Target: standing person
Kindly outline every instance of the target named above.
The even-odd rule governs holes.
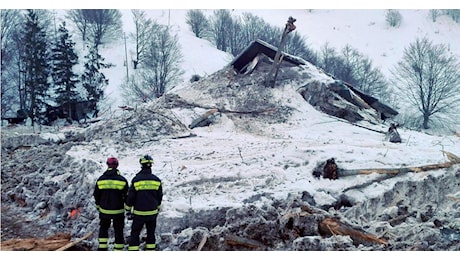
[[[128,251],[138,251],[140,243],[140,234],[144,224],[146,228],[146,241],[145,250],[156,250],[156,245],[155,232],[158,214],[161,205],[163,194],[161,181],[157,176],[153,174],[151,168],[154,161],[150,155],[145,155],[140,158],[141,169],[132,180],[131,185],[129,189],[128,196],[126,203],[126,207],[128,219],[132,213],[133,222],[132,223]]]
[[[109,157],[106,162],[108,169],[97,179],[93,194],[96,206],[99,212],[100,224],[98,240],[98,251],[108,251],[109,229],[113,222],[114,234],[115,238],[114,251],[123,250],[124,246],[124,217],[125,203],[129,187],[129,184],[125,177],[122,176],[117,168],[119,164],[118,159],[114,157]]]

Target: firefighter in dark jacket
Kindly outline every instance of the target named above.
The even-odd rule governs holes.
[[[125,203],[129,187],[129,184],[125,177],[122,176],[117,168],[119,164],[118,159],[114,157],[109,157],[106,162],[108,169],[97,179],[93,194],[96,206],[99,212],[100,224],[98,240],[98,251],[108,251],[109,229],[113,221],[113,225],[115,240],[113,249],[116,251],[124,249],[124,237]]]
[[[156,245],[155,232],[158,214],[161,205],[163,194],[161,181],[157,176],[153,174],[151,168],[154,161],[151,156],[145,155],[140,158],[141,169],[132,180],[131,185],[129,189],[128,196],[126,203],[126,213],[133,221],[131,227],[130,240],[128,250],[131,251],[138,251],[140,244],[140,233],[145,224],[146,230],[146,237],[145,250],[156,250]]]

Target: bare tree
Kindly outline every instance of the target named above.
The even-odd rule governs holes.
[[[161,97],[169,87],[173,87],[178,81],[182,72],[180,69],[180,63],[183,57],[181,53],[177,35],[172,35],[167,27],[160,27],[155,39],[151,43],[147,52],[146,67],[152,72],[151,83],[150,85],[153,89],[152,97],[155,98]]]
[[[183,72],[180,68],[180,64],[182,60],[182,56],[177,36],[172,34],[167,26],[163,26],[153,23],[151,27],[149,41],[145,48],[143,64],[121,87],[125,95],[125,101],[132,103],[147,102],[163,96],[166,91],[174,87],[181,79]]]
[[[366,93],[373,96],[387,101],[390,96],[388,88],[388,84],[384,76],[380,70],[373,67],[372,62],[369,58],[364,57],[360,56],[360,57],[354,67],[353,66],[354,83],[357,88]]]
[[[122,29],[121,12],[116,9],[76,9],[67,11],[67,16],[74,24],[74,25],[80,32],[84,41],[88,39],[91,40],[91,46],[97,48],[101,45],[109,44],[114,40],[119,38],[122,33]]]
[[[119,10],[113,9],[92,9],[88,10],[85,10],[86,16],[90,23],[90,34],[93,40],[93,44],[97,49],[97,46],[107,44],[119,38],[122,33],[122,27],[121,14]]]
[[[134,69],[137,69],[138,65],[142,63],[145,58],[145,53],[150,41],[152,32],[156,32],[154,27],[159,26],[150,19],[146,17],[145,11],[139,10],[132,10],[133,18],[135,29],[134,33],[130,33],[130,37],[135,43],[135,57],[133,60],[133,65]]]
[[[445,12],[444,13],[448,16],[454,21],[458,23],[459,21],[460,23],[460,9],[447,9],[443,11]]]
[[[262,35],[263,35],[265,30],[271,26],[267,23],[260,17],[248,12],[244,12],[242,15],[241,22],[242,20],[243,27],[240,33],[241,33],[241,39],[246,39],[246,42],[243,44],[246,46],[251,42],[257,39],[263,39]]]
[[[13,115],[13,110],[22,108],[16,106],[20,103],[18,99],[19,95],[20,79],[20,70],[19,66],[21,61],[20,56],[20,49],[17,48],[16,43],[19,42],[20,28],[20,24],[22,16],[20,10],[9,9],[0,10],[1,16],[1,35],[0,33],[1,41],[1,74],[0,72],[1,80],[1,114],[3,118],[7,114]]]
[[[0,25],[1,33],[0,35],[1,39],[1,63],[2,65],[6,62],[10,61],[12,55],[8,54],[10,50],[14,50],[9,46],[13,45],[11,37],[18,29],[20,22],[21,14],[20,10],[10,9],[6,9],[4,10],[0,10],[1,18],[1,27]]]
[[[445,116],[457,112],[460,104],[460,97],[459,93],[460,79],[459,64],[455,56],[449,55],[447,46],[443,44],[436,45],[426,38],[418,39],[404,50],[403,60],[399,62],[393,73],[396,82],[400,84],[402,93],[406,94],[411,104],[415,106],[422,115],[423,119],[422,128],[428,129],[433,116],[440,114]]]
[[[273,33],[272,27],[261,18],[250,13],[244,12],[241,17],[237,17],[233,18],[232,34],[230,40],[231,52],[235,57],[240,53],[253,41],[259,39],[263,40],[274,45],[280,41],[278,37],[273,37],[273,35],[279,35],[282,33],[279,29],[277,33]]]
[[[210,20],[210,34],[208,37],[216,46],[220,50],[230,53],[235,56],[239,54],[253,41],[259,39],[278,47],[280,41],[279,36],[284,33],[284,28],[276,27],[272,26],[261,18],[251,13],[243,12],[241,16],[232,15],[231,10],[215,10]],[[304,38],[300,34],[294,33],[292,37],[285,38],[284,42],[284,46],[287,53],[301,57],[314,63],[317,62],[317,55],[309,49]]]
[[[285,47],[285,52],[302,58],[314,64],[317,63],[318,59],[316,53],[309,48],[306,42],[306,39],[298,33],[294,32],[290,38],[288,38]]]
[[[195,36],[199,38],[202,38],[208,34],[209,30],[209,22],[202,10],[196,9],[192,9],[186,12],[186,22],[190,27]]]
[[[344,62],[337,51],[334,47],[330,46],[329,42],[327,42],[321,47],[320,52],[320,57],[317,66],[323,69],[324,71],[333,75],[336,75],[337,71],[339,71],[341,67],[344,67]]]
[[[439,17],[440,13],[441,13],[439,9],[431,9],[429,12],[431,18],[433,22],[436,22],[438,17]]]
[[[83,42],[86,42],[87,38],[87,34],[88,26],[89,21],[85,18],[84,11],[84,9],[71,9],[66,12],[66,18],[70,20],[75,28],[80,32],[81,36]]]
[[[341,60],[344,62],[338,69],[340,70],[333,75],[351,84],[360,90],[370,95],[385,98],[387,97],[387,83],[381,71],[373,67],[372,62],[369,58],[365,57],[357,50],[348,45],[346,45],[342,50]]]
[[[243,30],[243,25],[239,19],[232,19],[232,22],[227,30],[228,36],[228,42],[229,50],[228,50],[233,56],[237,56],[243,49],[247,47],[247,45],[243,45],[246,41],[242,41],[241,34],[242,28]]]
[[[333,73],[334,75],[342,80],[352,84],[355,85],[355,79],[353,71],[354,71],[354,68],[358,66],[360,56],[357,50],[353,49],[350,45],[347,44],[342,50],[341,57],[342,65],[337,67]]]
[[[385,17],[388,24],[389,25],[392,27],[399,27],[402,21],[402,16],[398,10],[388,9],[390,10],[387,10]]]
[[[228,29],[233,27],[233,20],[230,11],[225,9],[220,9],[214,11],[213,17],[211,17],[211,33],[210,37],[212,41],[216,46],[216,48],[222,51],[227,52],[230,47],[230,43],[229,45],[231,35]]]

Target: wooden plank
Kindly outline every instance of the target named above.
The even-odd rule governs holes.
[[[81,238],[78,239],[61,247],[55,250],[58,251],[64,251],[69,248],[75,245],[88,238],[92,235],[93,232],[91,231]]]

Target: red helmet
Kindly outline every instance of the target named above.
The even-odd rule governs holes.
[[[113,168],[117,168],[119,164],[118,159],[114,157],[110,157],[109,159],[108,157],[106,164],[107,162],[108,167]]]

